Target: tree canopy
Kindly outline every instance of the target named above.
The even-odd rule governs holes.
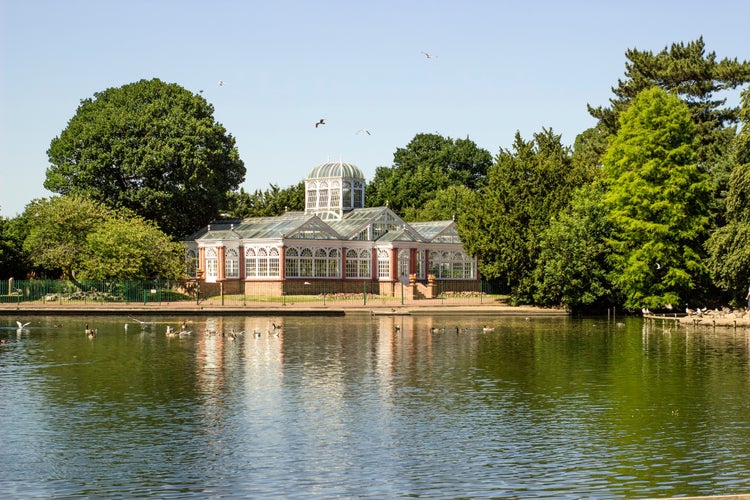
[[[608,216],[616,228],[611,237],[613,280],[625,297],[625,307],[632,309],[644,307],[654,308],[680,304],[694,297],[705,283],[706,272],[701,245],[707,235],[709,216],[710,183],[708,175],[697,165],[695,131],[689,108],[676,96],[655,86],[638,95],[620,117],[620,127],[610,147],[603,158],[605,183],[607,187],[604,200],[608,210]]]
[[[295,185],[282,189],[277,185],[273,184],[265,191],[257,190],[252,193],[246,193],[243,188],[236,192],[230,193],[228,197],[226,215],[239,218],[254,217],[265,217],[281,215],[287,211],[304,211],[304,203],[305,189],[304,180]]]
[[[185,276],[184,248],[181,243],[172,242],[167,235],[160,231],[153,223],[122,209],[114,211],[100,203],[77,194],[33,201],[28,205],[23,216],[28,226],[28,235],[23,244],[24,251],[29,255],[34,265],[50,271],[57,270],[61,276],[75,282],[82,279],[145,279],[158,278],[175,279]]]
[[[486,277],[501,279],[512,287],[518,286],[533,270],[539,249],[538,244],[541,233],[554,215],[567,206],[574,188],[589,182],[587,171],[572,167],[570,149],[561,143],[561,137],[550,129],[546,129],[527,142],[517,132],[512,149],[501,150],[494,165],[490,168],[487,183],[482,189],[475,205],[458,224],[460,234],[468,253],[479,257],[481,274]]]
[[[492,158],[489,152],[480,148],[470,139],[456,139],[446,138],[436,134],[417,134],[407,146],[396,150],[392,167],[378,167],[373,178],[367,187],[367,203],[371,206],[388,206],[408,220],[414,220],[417,212],[439,191],[449,187],[462,185],[475,191],[485,182],[487,170],[492,163]]]
[[[193,232],[213,219],[225,205],[228,192],[237,188],[247,172],[235,146],[235,140],[213,117],[213,108],[202,96],[193,94],[180,86],[152,78],[95,93],[93,97],[82,100],[75,114],[61,134],[52,140],[48,151],[49,163],[44,186],[54,193],[83,195],[113,208],[126,208],[146,219],[156,222],[161,229],[174,238],[181,238]]]

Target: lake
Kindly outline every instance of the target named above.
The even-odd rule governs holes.
[[[0,498],[144,497],[175,498],[409,498],[646,498],[750,492],[750,342],[747,330],[684,329],[628,317],[619,324],[602,319],[442,316],[251,317],[229,316],[146,317],[144,326],[124,316],[31,317],[29,327],[18,332],[13,318],[0,317],[0,322],[0,428]],[[183,322],[190,335],[166,336],[167,325],[179,330]],[[94,339],[85,335],[86,324],[98,331]]]

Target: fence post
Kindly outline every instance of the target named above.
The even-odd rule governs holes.
[[[363,280],[363,305],[366,305],[367,297],[367,288],[366,284],[367,284],[366,280]]]
[[[324,280],[323,283],[323,304],[325,307],[326,301],[326,286],[327,280]]]

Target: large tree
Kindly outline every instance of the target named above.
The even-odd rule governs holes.
[[[607,185],[605,200],[615,230],[611,239],[612,249],[613,281],[623,293],[627,309],[654,308],[680,304],[696,298],[706,284],[706,269],[703,258],[702,244],[708,231],[710,187],[709,177],[697,164],[695,127],[688,107],[676,96],[657,87],[652,87],[638,95],[620,117],[620,127],[603,160],[605,181]]]
[[[750,82],[750,62],[726,58],[719,60],[714,52],[706,53],[704,41],[701,37],[689,43],[675,43],[655,54],[651,51],[629,49],[626,53],[626,67],[625,78],[618,81],[618,86],[612,88],[615,97],[610,100],[610,107],[589,107],[589,111],[610,134],[616,133],[620,125],[618,116],[627,109],[632,101],[640,92],[656,85],[681,98],[690,108],[692,121],[697,125],[694,132],[698,139],[696,146],[696,162],[705,163],[710,159],[720,157],[732,137],[732,130],[726,127],[737,122],[739,107],[726,105],[726,95],[721,92],[736,89]]]
[[[588,170],[572,168],[570,149],[562,145],[560,136],[548,128],[539,133],[535,134],[533,140],[525,141],[517,132],[512,149],[502,149],[489,172],[487,184],[481,191],[476,204],[459,222],[458,226],[461,237],[469,253],[479,257],[481,274],[489,279],[501,279],[514,288],[529,276],[535,265],[539,249],[538,244],[541,233],[547,226],[551,218],[568,205],[573,189],[589,182]]]
[[[247,172],[235,146],[235,140],[213,117],[213,108],[202,96],[193,94],[180,86],[152,78],[95,93],[93,97],[82,100],[74,116],[60,135],[52,140],[48,152],[50,164],[44,185],[50,191],[61,194],[79,194],[101,202],[112,208],[126,208],[145,218],[156,222],[163,231],[175,238],[184,237],[214,219],[225,205],[228,192],[237,188]]]
[[[736,303],[744,298],[746,289],[750,281],[750,89],[743,92],[741,116],[744,122],[740,134],[736,137],[733,150],[734,167],[731,173],[726,206],[726,225],[713,232],[706,244],[709,255],[708,263],[713,281]]]
[[[173,242],[151,222],[133,214],[125,209],[113,210],[98,202],[79,195],[70,195],[32,201],[27,207],[23,216],[28,227],[28,233],[23,244],[24,251],[36,266],[48,270],[58,270],[58,275],[75,282],[84,279],[114,279],[179,278],[183,276],[185,267],[184,250],[180,243]]]
[[[387,205],[408,220],[413,220],[418,210],[438,192],[451,186],[463,185],[474,191],[484,184],[487,170],[492,163],[492,157],[489,152],[480,148],[468,138],[455,140],[435,134],[417,134],[407,146],[396,150],[392,167],[378,167],[373,178],[367,187],[367,203],[371,206]]]

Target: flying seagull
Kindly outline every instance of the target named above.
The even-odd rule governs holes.
[[[425,52],[420,52],[423,54],[429,59],[435,58],[437,57],[436,55]]]
[[[320,125],[326,124],[325,123],[324,119],[320,119],[319,121],[315,123],[315,126],[316,128]]]
[[[361,129],[357,131],[356,134],[365,133],[368,135],[371,135],[370,131],[366,129]]]
[[[220,81],[217,82],[217,85],[220,86],[224,86],[225,84],[225,82],[220,80]]]

